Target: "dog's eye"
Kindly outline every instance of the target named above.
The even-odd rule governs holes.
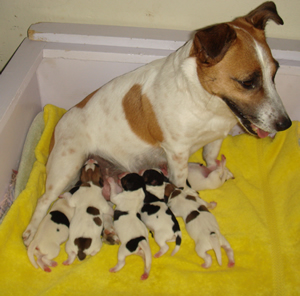
[[[243,88],[250,90],[250,89],[254,89],[255,87],[255,81],[253,80],[247,80],[245,81],[238,81]]]

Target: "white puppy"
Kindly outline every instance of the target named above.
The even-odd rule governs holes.
[[[146,194],[143,206],[141,210],[141,218],[148,228],[153,232],[156,243],[160,246],[160,250],[153,256],[157,258],[161,256],[167,252],[169,248],[167,242],[172,242],[176,241],[176,245],[172,253],[172,257],[179,249],[181,244],[181,237],[182,237],[179,225],[177,220],[173,213],[165,202],[164,199],[165,185],[164,180],[165,178],[161,171],[150,169],[143,172],[143,177],[145,182],[146,188]]]
[[[47,272],[51,272],[50,267],[54,267],[57,266],[57,262],[53,261],[54,258],[57,257],[60,251],[60,245],[65,241],[66,241],[69,235],[69,229],[70,221],[74,213],[74,210],[65,199],[58,199],[53,205],[49,213],[45,216],[40,224],[32,242],[30,244],[27,251],[28,256],[30,260],[34,267],[38,268],[39,265],[43,270]],[[37,258],[37,262],[35,261],[34,254]]]
[[[215,189],[219,187],[226,181],[229,179],[234,178],[230,171],[226,169],[226,159],[224,155],[221,156],[221,161],[216,160],[216,164],[211,166],[207,167],[202,164],[198,163],[188,163],[188,181],[190,185],[194,190],[199,191],[209,189]]]
[[[125,257],[132,254],[140,255],[144,261],[144,272],[141,277],[141,281],[148,278],[151,266],[152,258],[151,252],[148,240],[148,231],[145,225],[139,218],[139,213],[143,204],[143,201],[145,197],[144,188],[145,187],[143,178],[139,175],[135,173],[125,175],[121,179],[121,184],[124,191],[121,193],[117,194],[118,190],[117,185],[112,178],[107,179],[111,187],[111,199],[116,205],[114,216],[114,221],[115,229],[120,239],[121,243],[118,252],[118,262],[116,266],[110,269],[111,272],[116,272],[125,266]]]
[[[216,205],[215,201],[210,204],[200,199],[196,191],[195,191],[190,188],[182,190],[176,189],[168,196],[168,204],[176,216],[181,216],[184,220],[187,232],[195,242],[195,249],[197,253],[204,261],[201,267],[208,268],[212,265],[212,257],[206,252],[212,249],[214,250],[219,265],[222,265],[221,252],[221,247],[224,249],[229,260],[228,267],[233,267],[235,263],[234,258],[233,251],[229,243],[221,233],[220,234],[219,226],[214,216],[209,212],[208,207],[213,209]]]

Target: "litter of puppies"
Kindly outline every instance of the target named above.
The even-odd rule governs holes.
[[[180,249],[182,238],[180,227],[176,216],[182,217],[189,235],[195,242],[195,249],[197,253],[204,261],[202,268],[209,268],[212,263],[212,258],[206,251],[214,250],[218,264],[222,266],[221,247],[225,250],[228,260],[228,267],[233,267],[235,263],[232,249],[229,243],[221,233],[216,219],[208,210],[217,207],[215,202],[208,203],[200,198],[197,192],[189,186],[185,188],[178,188],[170,182],[160,169],[149,169],[136,173],[122,173],[117,179],[110,177],[104,180],[97,160],[90,157],[81,169],[79,180],[73,188],[67,192],[61,194],[41,223],[27,251],[30,261],[36,268],[40,267],[47,272],[51,271],[50,267],[54,267],[58,265],[53,259],[58,256],[61,244],[66,241],[65,248],[68,258],[62,263],[69,266],[77,258],[82,261],[88,255],[95,256],[101,249],[105,231],[110,232],[114,237],[114,243],[120,243],[118,254],[118,264],[109,270],[115,273],[125,266],[125,257],[132,254],[140,255],[144,261],[144,272],[141,277],[141,281],[147,279],[150,272],[152,257],[148,236],[150,231],[161,250],[154,255],[154,259],[163,256],[169,249],[168,242],[176,242],[171,255],[174,256]],[[102,193],[103,189],[110,194],[110,200],[106,200]],[[205,177],[206,179],[211,177],[213,183],[216,177],[212,174]],[[224,177],[221,171],[220,178]],[[225,157],[221,156],[224,163]],[[219,170],[225,167],[221,165]]]

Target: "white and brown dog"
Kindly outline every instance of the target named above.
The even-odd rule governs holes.
[[[39,265],[43,270],[47,272],[51,272],[51,267],[57,266],[57,262],[51,260],[58,256],[60,249],[60,245],[67,240],[69,235],[69,231],[70,221],[74,214],[74,208],[71,207],[66,199],[58,199],[53,205],[49,213],[45,216],[40,224],[32,242],[30,244],[27,251],[30,261],[37,269]],[[34,256],[38,257],[36,262]]]
[[[214,202],[208,203],[201,199],[199,197],[196,191],[190,188],[186,188],[182,190],[177,188],[173,191],[166,188],[170,185],[167,185],[165,190],[170,192],[166,194],[169,206],[176,216],[182,217],[185,223],[187,231],[195,243],[195,249],[197,253],[204,261],[201,267],[208,268],[212,265],[212,257],[206,252],[210,250],[214,250],[219,265],[222,265],[221,247],[224,249],[228,258],[228,267],[233,267],[235,264],[233,251],[229,243],[226,239],[220,232],[218,223],[214,216],[209,212],[208,208],[214,208],[217,204]]]
[[[108,180],[111,187],[111,201],[116,204],[114,215],[114,225],[121,242],[118,252],[118,262],[116,266],[110,269],[111,272],[116,272],[125,266],[125,257],[134,254],[140,255],[144,261],[144,272],[141,277],[141,281],[148,278],[151,266],[152,257],[148,239],[148,231],[144,223],[140,219],[140,212],[145,196],[145,184],[143,178],[136,173],[131,173],[121,177],[121,185],[124,190],[123,192],[119,193],[115,182],[110,177]]]
[[[191,154],[204,146],[203,156],[208,167],[214,165],[223,139],[239,121],[250,134],[260,137],[264,137],[271,133],[285,130],[291,126],[291,121],[287,114],[274,85],[274,79],[279,66],[266,42],[264,29],[268,20],[272,20],[279,24],[284,24],[273,2],[266,2],[245,16],[237,18],[230,22],[218,24],[196,31],[192,39],[168,57],[154,61],[136,70],[116,78],[89,95],[64,115],[57,125],[52,138],[47,168],[46,189],[44,195],[40,198],[30,223],[23,234],[24,243],[28,245],[32,239],[37,228],[52,201],[72,183],[88,154],[93,153],[111,161],[117,167],[130,172],[137,172],[143,169],[154,168],[167,163],[170,180],[179,187],[185,186],[188,173],[188,159]],[[63,162],[64,170],[60,169]]]
[[[93,256],[100,251],[102,244],[101,235],[103,228],[104,213],[105,214],[113,216],[113,209],[104,198],[102,194],[103,183],[98,165],[96,161],[90,158],[82,169],[81,180],[78,185],[62,195],[69,203],[69,205],[75,209],[75,213],[70,222],[69,239],[66,244],[65,248],[68,255],[68,259],[62,263],[66,265],[72,264],[76,257],[78,256],[79,260],[84,260],[88,254],[89,255]]]

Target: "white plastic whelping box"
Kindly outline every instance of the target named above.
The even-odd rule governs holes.
[[[191,32],[170,30],[108,26],[50,23],[39,23],[31,26],[28,32],[28,37],[22,43],[0,76],[0,141],[1,145],[0,162],[0,203],[2,199],[10,181],[12,169],[18,169],[22,149],[27,132],[35,116],[49,103],[68,109],[80,101],[87,95],[116,76],[132,70],[156,59],[164,57],[174,51],[189,39]],[[300,40],[267,39],[275,58],[280,62],[280,68],[276,77],[276,85],[283,102],[292,120],[300,120],[300,106],[298,97],[300,93]]]

